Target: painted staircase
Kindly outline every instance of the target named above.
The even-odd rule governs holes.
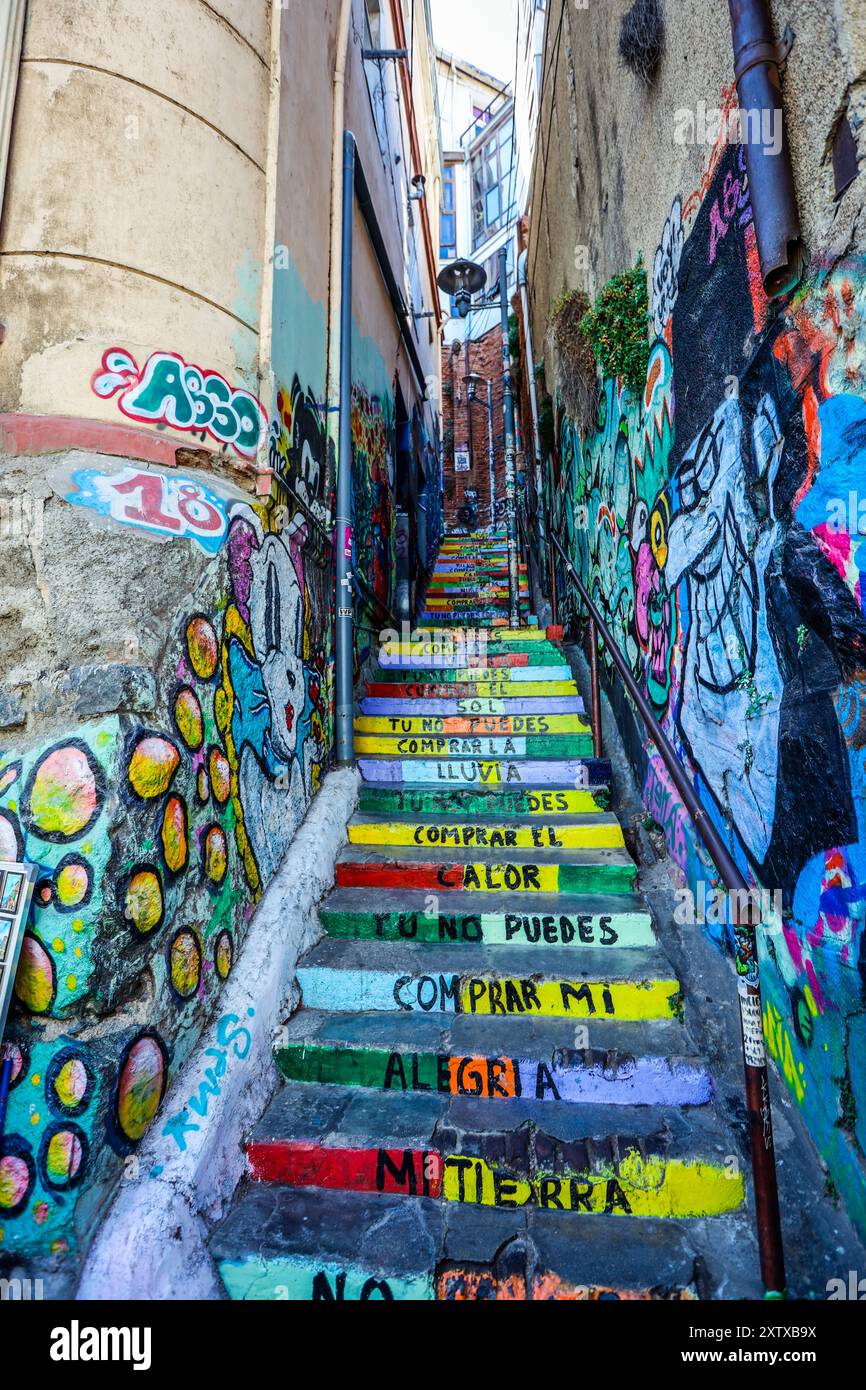
[[[248,1179],[211,1244],[227,1293],[235,1299],[567,1299],[695,1297],[699,1230],[742,1213],[744,1182],[715,1106],[713,1078],[690,1037],[681,985],[660,944],[619,824],[609,810],[609,764],[592,756],[592,738],[572,674],[559,646],[529,616],[526,576],[520,578],[526,627],[508,629],[507,555],[503,536],[446,538],[427,595],[422,640],[383,649],[354,724],[363,786],[331,894],[319,909],[324,936],[298,967],[303,1006],[284,1028],[275,1056],[283,1083],[247,1146]]]

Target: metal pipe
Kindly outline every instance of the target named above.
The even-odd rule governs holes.
[[[352,574],[353,530],[352,446],[351,427],[353,241],[354,196],[356,169],[356,143],[353,133],[345,131],[343,146],[343,181],[340,342],[339,444],[337,478],[336,525],[336,604],[337,608],[335,741],[337,765],[350,766],[354,760],[353,731],[354,701],[353,681],[354,651],[354,612]]]
[[[767,0],[729,0],[736,80],[739,102],[740,140],[744,148],[762,277],[766,293],[771,298],[790,291],[802,274],[803,252],[790,151],[784,117],[779,69],[779,53],[774,37]],[[745,120],[748,130],[741,129]]]
[[[509,328],[509,317],[507,297],[507,249],[504,245],[499,252],[500,305],[503,343],[502,347],[504,399],[506,518],[509,580],[509,621],[512,629],[518,628],[520,623],[519,598],[519,577],[516,528],[515,433],[514,409],[510,365]]]
[[[558,626],[559,621],[558,584],[556,561],[553,551],[552,541],[548,532],[548,547],[550,582],[551,613],[553,626]]]
[[[493,420],[493,383],[489,378],[487,383],[488,437],[488,444],[490,487],[490,519],[491,529],[495,528],[496,519],[495,498],[495,458]]]
[[[767,1063],[763,1044],[761,995],[755,926],[749,922],[734,926],[749,1138],[752,1162],[758,1240],[762,1275],[768,1296],[781,1297],[785,1291],[785,1276]],[[749,886],[710,819],[674,749],[637,684],[628,665],[555,534],[550,537],[565,566],[566,573],[582,599],[630,695],[680,797],[727,888],[739,894],[749,895]]]
[[[345,102],[346,74],[352,15],[352,0],[341,0],[336,33],[336,53],[333,86],[332,113],[331,182],[329,256],[329,291],[326,392],[327,412],[326,427],[329,446],[326,450],[324,495],[326,504],[330,509],[334,480],[332,474],[339,444],[337,436],[339,406],[335,399],[338,388],[341,351],[340,328],[342,317],[342,307],[339,295],[341,281],[342,255],[340,236],[345,224],[343,204],[343,135],[345,123]]]
[[[519,259],[519,278],[527,363],[528,384],[533,430],[536,493],[539,500],[542,495],[542,477],[543,463],[540,436],[537,391],[533,342],[528,297],[527,272],[528,252],[524,249]],[[543,590],[546,586],[544,572],[546,551],[543,509],[539,506],[536,512],[536,530],[541,584]]]
[[[591,617],[589,628],[591,681],[591,716],[594,756],[599,759],[603,753],[601,719],[600,680],[598,654],[598,635],[595,622]]]

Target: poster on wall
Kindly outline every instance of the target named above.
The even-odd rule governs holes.
[[[455,449],[454,463],[455,473],[465,473],[470,471],[470,459],[468,449]]]
[[[33,866],[21,863],[0,861],[0,1040],[2,1038],[13,993],[14,982],[28,918],[33,889],[35,870]]]

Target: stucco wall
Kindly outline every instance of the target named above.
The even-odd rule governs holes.
[[[843,3],[774,5],[778,23],[791,22],[796,38],[782,82],[808,264],[796,293],[771,305],[763,294],[745,163],[739,146],[720,140],[682,144],[683,116],[735,105],[727,4],[664,3],[666,50],[654,84],[645,88],[616,58],[623,4],[551,7],[545,65],[548,72],[534,182],[529,268],[536,343],[546,343],[546,385],[556,393],[559,374],[548,331],[551,307],[562,290],[582,288],[594,296],[608,277],[643,259],[649,283],[651,350],[645,390],[637,398],[616,379],[602,382],[597,429],[582,434],[560,410],[557,455],[548,465],[547,490],[553,518],[647,694],[743,869],[782,903],[783,920],[759,933],[766,1042],[826,1163],[828,1190],[839,1194],[862,1229],[866,1227],[863,907],[866,878],[866,803],[861,716],[866,647],[859,508],[866,418],[866,265],[865,172],[835,202],[829,147],[846,101],[854,126],[862,112],[866,58],[862,7]],[[713,878],[682,807],[650,745],[641,759],[645,801],[692,889]],[[731,948],[730,928],[701,912],[703,929]]]
[[[273,8],[264,0],[174,0],[142,6],[30,0],[0,238],[0,300],[7,338],[0,348],[0,742],[0,854],[38,865],[36,900],[9,1028],[15,1070],[0,1158],[0,1262],[32,1260],[67,1289],[119,1182],[139,1180],[138,1147],[151,1125],[174,1144],[166,1093],[210,1024],[232,1051],[221,1002],[239,952],[261,925],[257,905],[277,873],[330,761],[333,720],[333,579],[326,419],[332,97],[338,3]],[[356,213],[352,417],[357,565],[381,599],[392,604],[396,584],[395,413],[398,377],[408,413],[429,423],[365,229]],[[408,212],[381,160],[362,63],[350,42],[346,104],[399,280]],[[423,321],[418,346],[426,373],[438,377],[438,346]],[[362,609],[357,653],[362,662],[383,619]],[[271,497],[256,496],[255,473],[272,466]],[[207,1109],[219,1087],[212,1076],[193,1103]],[[289,967],[309,923],[287,945]]]

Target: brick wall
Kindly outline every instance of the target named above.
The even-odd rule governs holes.
[[[505,493],[504,470],[504,437],[501,330],[498,326],[468,346],[468,366],[466,343],[457,344],[460,353],[454,353],[451,345],[443,345],[443,375],[444,389],[443,412],[445,520],[447,529],[459,528],[458,512],[468,489],[475,489],[478,497],[478,525],[487,526],[491,519],[491,494],[487,380],[492,381],[494,477],[494,493],[498,506],[497,515],[501,516]],[[470,371],[486,379],[477,388],[475,401],[470,405],[464,379]],[[470,472],[455,473],[455,450],[470,448]]]

